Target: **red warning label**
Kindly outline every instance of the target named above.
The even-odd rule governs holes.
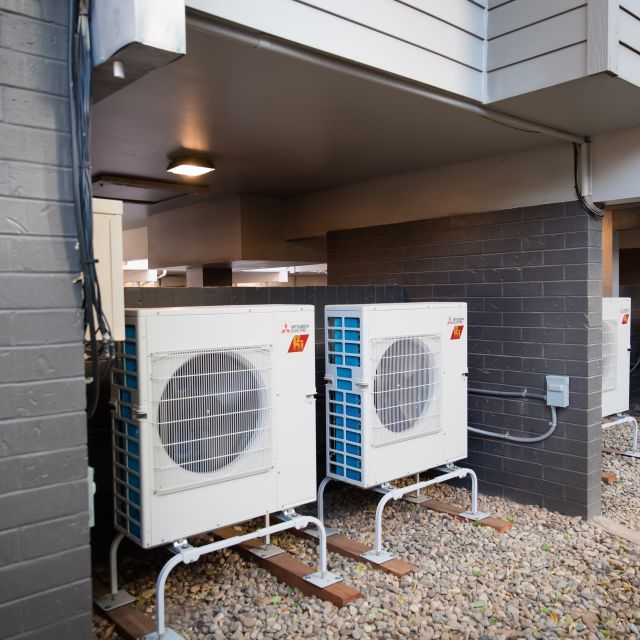
[[[450,340],[456,340],[461,338],[464,327],[464,325],[455,325],[453,328]]]
[[[293,336],[288,351],[290,353],[297,352],[303,352],[309,337],[309,334],[298,334]]]

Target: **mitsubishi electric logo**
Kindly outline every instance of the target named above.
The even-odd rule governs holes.
[[[285,323],[281,331],[282,334],[297,333],[309,333],[309,324],[291,324]]]

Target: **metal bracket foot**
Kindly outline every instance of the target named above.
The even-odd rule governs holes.
[[[336,574],[327,571],[323,574],[322,572],[318,572],[307,575],[303,577],[304,580],[320,588],[325,588],[331,585],[342,581],[342,578]]]
[[[306,534],[317,539],[320,537],[317,528],[312,526],[304,530]],[[326,535],[327,537],[339,534],[339,530],[327,527],[325,527]]]
[[[383,551],[376,553],[374,549],[368,551],[361,554],[360,555],[364,558],[373,563],[378,564],[382,564],[390,560],[397,558],[397,554],[394,554],[390,552]]]
[[[113,594],[107,594],[94,600],[94,604],[103,611],[109,611],[134,602],[136,598],[124,590],[120,590]]]
[[[284,553],[282,549],[274,545],[268,544],[270,545],[264,545],[260,547],[250,548],[246,549],[256,556],[260,558],[265,559]]]
[[[624,455],[628,457],[639,458],[640,458],[640,452],[636,452],[632,450],[624,452]]]
[[[425,495],[421,495],[419,496],[406,496],[402,499],[404,500],[411,503],[418,504],[423,504],[423,503],[431,500],[432,499]]]
[[[460,512],[459,516],[470,520],[476,521],[480,521],[490,517],[490,514],[482,512],[477,512],[468,511],[464,512]]]
[[[166,628],[165,632],[160,636],[157,631],[142,636],[141,640],[184,640],[184,637],[172,629]]]

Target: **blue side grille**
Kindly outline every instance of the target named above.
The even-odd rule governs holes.
[[[348,479],[357,482],[362,480],[361,394],[353,389],[353,379],[358,379],[355,370],[361,368],[361,344],[360,319],[356,317],[332,316],[328,318],[327,335],[327,364],[336,365],[336,376],[335,389],[330,390],[327,396],[328,473],[335,477]]]
[[[115,522],[118,527],[141,543],[141,523],[140,434],[140,427],[134,416],[132,405],[138,389],[136,330],[135,325],[127,324],[125,328],[125,342],[118,346],[116,365],[113,370],[112,382],[116,391],[115,400],[115,408],[112,415],[112,433]]]

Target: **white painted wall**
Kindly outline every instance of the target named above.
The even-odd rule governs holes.
[[[640,127],[596,136],[593,139],[592,150],[593,172],[593,192],[594,200],[612,203],[634,202],[640,200]]]
[[[566,143],[533,150],[446,166],[349,185],[336,189],[302,195],[287,201],[287,238],[301,238],[321,235],[331,230],[363,227],[458,214],[506,210],[510,208],[574,200],[572,147]],[[640,128],[594,137],[592,150],[593,168],[593,200],[611,203],[640,201]]]
[[[148,259],[148,250],[147,227],[145,226],[123,231],[123,260],[125,261]]]
[[[574,199],[571,180],[572,152],[569,144],[556,146],[446,166],[349,185],[341,188],[303,195],[287,201],[287,238],[295,238],[321,235],[330,230],[364,227],[457,214],[502,210],[530,204],[550,203]]]

